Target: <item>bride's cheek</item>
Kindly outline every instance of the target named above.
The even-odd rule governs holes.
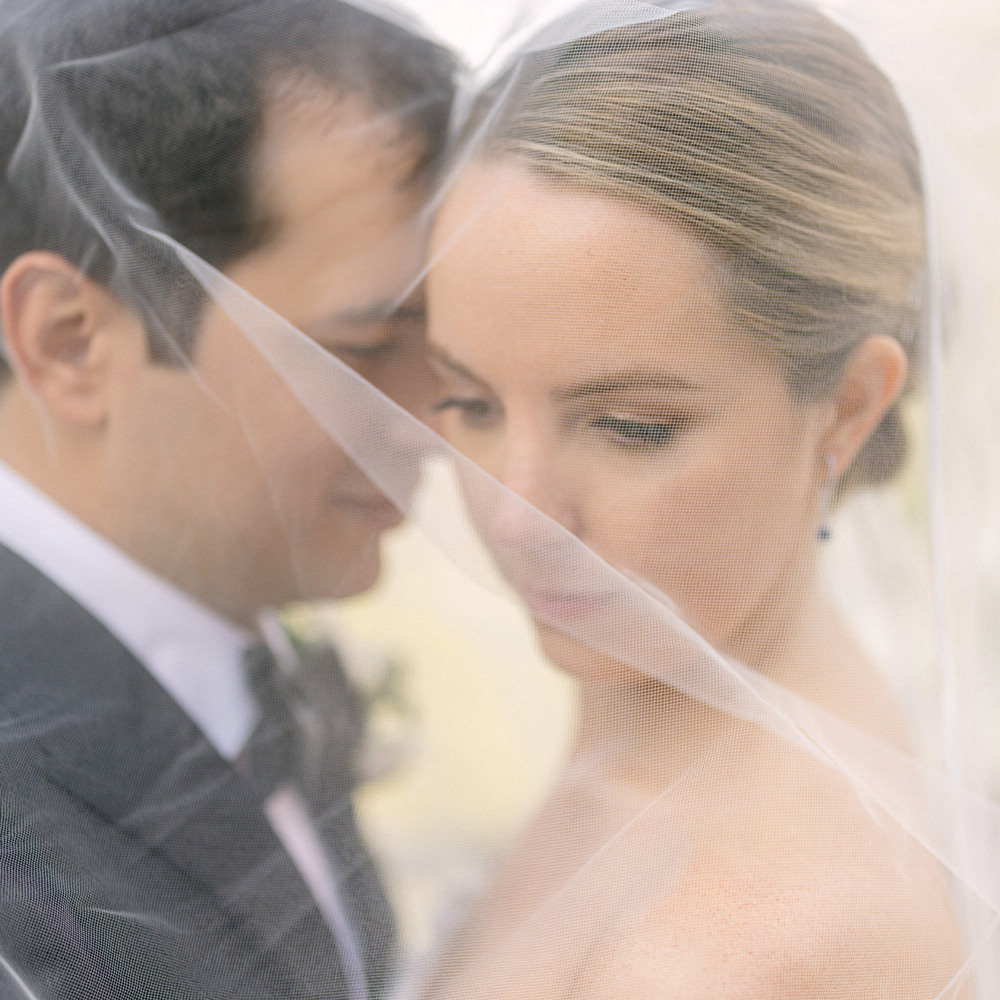
[[[602,544],[608,559],[659,589],[690,614],[703,617],[708,607],[716,614],[726,604],[733,585],[739,585],[735,554],[740,526],[734,523],[734,506],[723,483],[718,482],[713,470],[691,470],[679,462],[668,468],[648,469],[645,475],[621,478],[614,496],[604,496]]]

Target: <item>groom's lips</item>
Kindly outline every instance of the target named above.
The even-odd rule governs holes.
[[[393,503],[382,495],[370,496],[348,496],[335,496],[334,501],[335,506],[360,520],[367,521],[378,527],[392,527],[401,523],[404,516]]]

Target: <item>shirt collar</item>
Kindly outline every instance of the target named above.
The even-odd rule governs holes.
[[[123,645],[131,651],[196,724],[224,758],[233,759],[240,751],[257,721],[258,710],[243,669],[243,653],[253,640],[249,632],[226,620],[123,553],[102,536],[93,531],[4,464],[0,462],[0,542],[32,564],[110,630]]]

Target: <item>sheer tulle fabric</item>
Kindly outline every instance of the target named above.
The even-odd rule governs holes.
[[[371,596],[288,614],[292,633],[334,636],[367,715],[356,788],[337,790],[330,813],[353,806],[396,915],[398,961],[371,995],[406,997],[571,997],[734,996],[982,998],[1000,996],[1000,811],[997,806],[997,531],[995,290],[988,280],[997,194],[979,160],[952,162],[919,93],[902,95],[922,141],[922,181],[893,158],[909,142],[894,109],[859,107],[849,129],[821,96],[862,58],[818,42],[828,61],[800,57],[794,46],[827,30],[796,2],[656,4],[601,0],[496,44],[488,68],[467,74],[456,104],[450,157],[390,223],[375,202],[288,253],[298,262],[354,228],[354,250],[286,291],[256,277],[253,253],[217,268],[204,247],[180,240],[108,161],[106,148],[129,134],[91,134],[90,74],[125,59],[141,73],[169,39],[66,64],[32,45],[45,4],[0,8],[0,29],[14,40],[34,99],[8,175],[86,219],[106,251],[107,271],[82,269],[142,316],[166,369],[189,381],[165,387],[159,419],[187,426],[174,440],[141,426],[150,450],[174,446],[254,485],[266,504],[217,494],[215,472],[187,508],[205,519],[189,536],[171,484],[143,484],[144,520],[164,524],[164,549],[203,543],[213,518],[245,517],[246,561],[218,608],[272,603],[267,568],[301,579],[303,597]],[[910,447],[885,476],[853,461],[868,433],[844,447],[835,475],[815,444],[855,399],[834,396],[861,330],[904,345],[909,362],[900,420]],[[380,359],[340,350],[341,331],[311,328],[285,303],[322,285],[326,312],[376,300],[386,323],[425,301],[433,385],[417,348],[403,406],[370,384]],[[324,555],[312,497],[330,494],[330,451],[353,465],[351,490],[377,492],[407,519],[376,556],[369,547],[341,563]],[[200,955],[197,914],[172,929],[130,889],[122,933],[149,933],[153,946],[239,969],[240,954]],[[731,151],[760,159],[761,105],[783,137],[782,115],[813,128],[812,160],[792,145],[757,177],[771,201],[753,201]],[[5,757],[12,760],[43,731],[104,726],[103,702],[83,703],[77,719],[4,708]],[[871,255],[854,288],[827,286],[821,309],[798,296],[795,254],[846,272],[848,254]],[[379,119],[347,114],[321,155],[412,118],[425,95],[402,95],[394,112],[378,94]],[[6,996],[60,996],[32,956],[0,933]],[[701,118],[677,124],[694,103],[642,118],[664,77],[696,78],[699,65],[715,77],[701,91]],[[249,950],[233,995],[282,995],[284,981]],[[226,347],[217,358],[188,342],[191,291]],[[124,814],[188,808],[183,773],[149,802],[122,804]],[[700,139],[664,166],[649,131],[687,128]],[[823,341],[810,363],[791,361],[787,332]],[[282,868],[260,864],[261,890],[281,898]],[[292,461],[283,434],[316,441],[308,461]],[[272,13],[260,3],[235,13],[266,33]],[[849,248],[859,218],[868,219],[867,250]],[[730,232],[705,233],[734,201]],[[400,145],[371,160],[390,175]],[[311,969],[300,967],[295,995],[310,995]],[[919,234],[900,251],[894,226]],[[725,86],[750,96],[743,108],[728,101]],[[766,304],[779,294],[783,329]]]

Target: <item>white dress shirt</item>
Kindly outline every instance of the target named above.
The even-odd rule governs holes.
[[[149,671],[194,722],[225,759],[233,760],[246,742],[257,721],[258,710],[242,666],[243,651],[254,641],[250,633],[227,621],[136,562],[77,519],[5,465],[0,462],[0,542],[34,566],[101,622]]]
[[[107,628],[132,653],[186,713],[225,760],[235,761],[256,725],[260,713],[243,667],[243,655],[256,638],[246,630],[234,625],[138,563],[52,501],[47,496],[0,461],[0,542],[39,570]],[[351,1000],[361,1000],[368,995],[360,949],[341,902],[329,860],[301,797],[293,787],[278,788],[265,803],[265,815],[302,876],[337,940]]]

